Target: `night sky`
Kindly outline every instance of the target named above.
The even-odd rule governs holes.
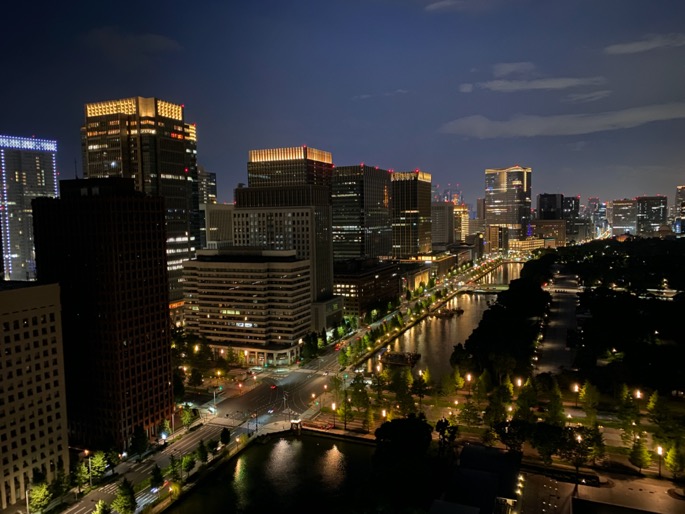
[[[613,199],[648,194],[667,194],[672,202],[676,185],[685,184],[685,6],[684,0],[350,0],[132,1],[17,2],[3,6],[0,39],[2,51],[0,134],[58,139],[61,178],[73,178],[75,158],[81,175],[79,128],[83,121],[83,103],[136,96],[153,96],[186,105],[186,121],[197,122],[199,163],[217,175],[220,202],[231,201],[236,184],[247,181],[246,162],[249,149],[305,145],[332,152],[335,165],[370,164],[399,171],[419,168],[432,174],[434,184],[460,186],[469,204],[483,194],[485,168],[518,164],[533,167],[533,195],[545,192]]]

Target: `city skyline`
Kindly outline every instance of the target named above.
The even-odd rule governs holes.
[[[284,5],[274,0],[227,5],[214,1],[192,7],[171,1],[162,12],[151,5],[137,6],[133,17],[126,1],[116,10],[82,4],[55,6],[40,1],[32,19],[32,38],[24,38],[22,24],[11,24],[0,38],[9,51],[4,62],[23,80],[3,81],[0,91],[8,100],[0,124],[0,133],[58,140],[60,178],[81,177],[80,130],[84,103],[148,95],[185,105],[188,119],[198,122],[198,163],[217,176],[218,202],[231,202],[235,186],[242,181],[249,150],[306,145],[330,150],[338,167],[363,163],[397,171],[417,168],[430,173],[437,184],[459,183],[470,205],[483,194],[483,169],[517,165],[530,166],[537,172],[534,193],[561,193],[567,196],[597,196],[604,200],[660,194],[673,198],[677,186],[685,182],[678,136],[685,123],[684,69],[674,65],[685,57],[685,6],[673,0],[650,4],[638,0],[549,4],[532,0],[490,1],[364,0],[319,3],[303,0]]]

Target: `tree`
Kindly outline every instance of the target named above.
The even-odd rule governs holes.
[[[184,405],[181,411],[181,420],[183,424],[186,428],[189,427],[192,422],[194,418],[193,412],[192,411],[189,407],[185,406]]]
[[[367,409],[370,403],[370,402],[366,385],[364,381],[364,377],[361,373],[355,374],[355,376],[348,390],[352,406],[354,407],[359,411],[363,409]]]
[[[545,415],[545,421],[549,424],[561,427],[565,425],[565,420],[563,403],[561,391],[555,379],[550,393],[550,397]]]
[[[562,442],[563,429],[560,425],[544,422],[542,423],[536,423],[533,428],[531,441],[532,445],[538,452],[543,463],[548,466],[552,464],[552,456],[556,454]]]
[[[478,408],[474,402],[469,398],[464,404],[458,416],[459,421],[464,425],[470,427],[474,427],[480,425],[481,421],[480,412]]]
[[[507,447],[509,451],[514,452],[521,453],[523,444],[526,440],[530,432],[530,426],[528,422],[521,420],[512,419],[512,420],[499,423],[493,427],[500,441]]]
[[[633,442],[640,432],[640,418],[638,406],[633,397],[627,385],[623,383],[619,397],[617,415],[623,432],[621,435],[624,444],[628,444],[632,440]]]
[[[157,432],[160,437],[164,434],[168,436],[171,434],[171,425],[170,420],[166,419],[165,418],[159,426],[158,425],[158,430]]]
[[[194,387],[199,387],[202,383],[203,379],[201,371],[197,368],[193,368],[191,371],[190,376],[188,380],[188,385]]]
[[[29,502],[30,510],[34,512],[40,512],[49,505],[53,498],[49,485],[42,481],[41,483],[32,485],[28,491],[29,497]]]
[[[493,427],[502,422],[506,421],[507,415],[506,408],[503,402],[503,396],[506,396],[506,390],[502,391],[502,385],[497,390],[490,395],[489,402],[485,409],[483,420],[486,425]]]
[[[213,455],[217,454],[218,446],[218,441],[214,439],[210,439],[207,443],[207,450]]]
[[[162,486],[164,482],[164,479],[162,471],[159,466],[155,464],[151,471],[150,480],[150,486],[153,488],[158,488]]]
[[[117,494],[111,505],[113,510],[114,510],[119,514],[134,514],[137,507],[133,485],[130,481],[125,478],[119,485]]]
[[[422,400],[426,395],[428,391],[428,386],[423,376],[421,375],[413,381],[411,388],[411,394],[418,396],[419,400],[419,410],[421,410],[422,404]]]
[[[563,433],[562,442],[559,448],[559,455],[570,464],[575,467],[576,473],[576,484],[578,483],[579,473],[579,468],[587,463],[591,452],[591,446],[593,443],[593,438],[588,436],[589,429],[585,427],[565,427]]]
[[[131,441],[130,448],[132,455],[138,455],[138,461],[140,462],[144,453],[146,452],[149,446],[149,441],[147,433],[142,425],[137,425],[134,429]]]
[[[644,442],[643,438],[637,436],[634,441],[631,451],[629,455],[629,460],[633,465],[637,467],[640,474],[642,469],[648,467],[651,463],[651,456]]]
[[[170,470],[170,477],[175,481],[180,481],[181,479],[180,472],[181,464],[172,452],[170,456],[170,462],[169,466]]]
[[[173,392],[174,397],[176,401],[180,401],[184,397],[185,393],[184,377],[183,376],[180,369],[174,367],[174,371],[172,376]]]
[[[102,451],[98,451],[93,454],[91,459],[90,466],[90,472],[91,472],[93,481],[99,481],[104,475],[106,471],[108,464],[106,453]]]
[[[667,469],[672,473],[674,480],[678,479],[685,468],[685,455],[678,444],[674,444],[667,452],[664,462]]]
[[[534,409],[537,404],[537,393],[532,381],[529,378],[522,387],[516,400],[516,409],[514,413],[513,419],[520,420],[530,423],[534,423],[537,418]]]
[[[201,439],[198,444],[198,446],[196,452],[197,457],[200,462],[204,464],[208,461],[208,451],[206,446],[205,445],[203,440]]]
[[[68,477],[64,470],[63,463],[60,457],[57,467],[53,480],[50,484],[50,488],[53,498],[61,498],[68,491],[70,486]]]
[[[93,514],[112,514],[112,507],[107,503],[103,500],[99,500],[95,505],[95,509],[93,510]]]
[[[182,468],[186,473],[186,480],[190,473],[194,468],[196,464],[195,456],[192,454],[185,454],[182,459]]]
[[[225,427],[221,430],[220,435],[220,441],[222,445],[228,445],[231,439],[231,434],[229,429]]]
[[[80,493],[82,487],[89,483],[90,475],[87,463],[85,461],[81,461],[77,466],[74,472],[74,480]]]
[[[599,392],[597,388],[588,381],[586,381],[579,392],[579,399],[586,416],[586,425],[591,426],[595,424],[597,420],[597,408],[599,401]]]

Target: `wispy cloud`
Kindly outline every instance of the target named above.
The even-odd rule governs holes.
[[[366,100],[371,99],[377,97],[387,97],[407,94],[411,91],[403,89],[394,90],[378,94],[372,94],[366,93],[353,96],[351,100]]]
[[[471,93],[474,89],[474,85],[470,83],[461,83],[459,87],[459,91],[462,93]]]
[[[175,40],[163,35],[150,33],[135,34],[125,32],[116,27],[101,27],[90,30],[85,37],[85,41],[89,46],[102,52],[106,58],[123,68],[136,68],[148,64],[150,59],[158,54],[175,52],[181,50],[181,45]]]
[[[466,12],[479,12],[491,10],[505,3],[505,0],[439,0],[437,1],[431,1],[425,6],[425,10],[431,12],[449,11]]]
[[[445,124],[440,128],[441,132],[484,139],[499,138],[576,135],[631,128],[654,122],[679,119],[685,119],[685,103],[668,103],[639,107],[609,112],[586,114],[556,115],[551,116],[519,115],[505,121],[491,120],[481,115],[470,116],[457,119]]]
[[[603,84],[606,80],[602,77],[589,77],[585,78],[546,78],[530,80],[495,80],[478,83],[477,87],[499,92],[516,92],[532,90],[558,90],[584,86],[591,86]]]
[[[573,103],[587,103],[597,101],[605,98],[611,95],[612,91],[610,90],[601,90],[587,93],[570,94],[565,97],[562,101]]]
[[[654,34],[648,35],[639,40],[630,42],[614,44],[604,48],[604,53],[609,54],[630,54],[639,53],[661,48],[668,48],[685,46],[685,34],[679,33],[673,33],[669,34]]]
[[[493,76],[496,78],[512,75],[525,75],[535,70],[535,65],[531,62],[510,62],[506,63],[497,63],[493,65]]]

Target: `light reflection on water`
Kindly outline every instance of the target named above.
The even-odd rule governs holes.
[[[332,448],[326,451],[318,463],[322,479],[322,487],[331,490],[338,490],[346,478],[346,474],[347,464],[344,455],[334,443]]]
[[[488,309],[488,303],[496,299],[496,294],[461,294],[449,301],[446,306],[451,309],[462,308],[465,312],[460,316],[441,318],[436,317],[426,318],[405,332],[388,347],[390,351],[420,353],[421,357],[413,371],[428,368],[433,382],[438,383],[444,375],[449,374],[452,370],[449,360],[455,345],[463,344],[480,322],[484,311]],[[518,263],[509,263],[501,266],[481,279],[479,283],[495,284],[506,283],[519,277],[522,264]],[[371,371],[376,362],[367,364],[367,370]]]
[[[302,461],[299,457],[302,447],[302,443],[297,440],[291,440],[281,439],[274,447],[270,455],[266,465],[266,477],[270,486],[279,494],[286,494],[298,486],[299,476],[298,470],[293,468],[293,464]]]

